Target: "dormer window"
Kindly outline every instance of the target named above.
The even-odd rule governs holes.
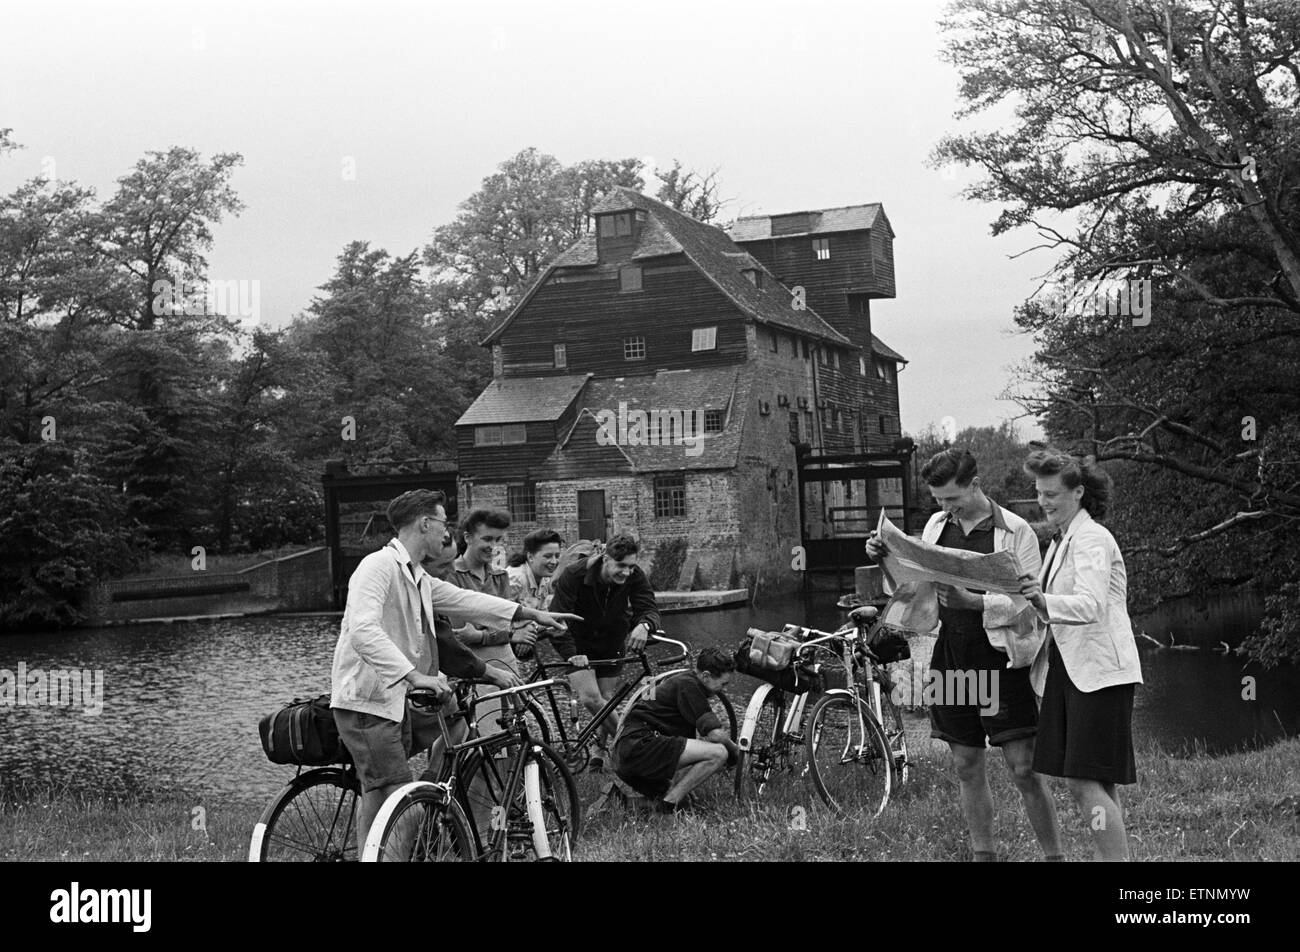
[[[752,268],[742,269],[742,273],[749,282],[756,287],[763,288],[763,275],[759,270]]]
[[[623,237],[632,235],[632,222],[633,216],[631,212],[623,212],[619,213],[599,216],[599,236],[603,238]]]

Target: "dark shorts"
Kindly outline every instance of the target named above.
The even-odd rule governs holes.
[[[671,786],[686,744],[686,738],[662,734],[650,728],[629,725],[619,739],[615,748],[618,776],[636,791],[650,798],[660,798]]]
[[[409,707],[401,724],[375,714],[335,708],[333,714],[341,739],[352,756],[364,792],[410,782],[413,778],[408,762],[412,754],[426,749],[441,735],[436,714]]]
[[[1038,730],[1038,710],[1027,668],[1011,669],[1006,667],[1007,656],[991,646],[983,628],[949,631],[945,626],[936,641],[930,665],[933,687],[927,687],[937,702],[929,702],[932,737],[948,742],[983,749],[988,744],[996,747],[1014,740],[1034,737]]]
[[[1054,640],[1049,648],[1049,665],[1039,719],[1039,731],[1033,764],[1034,771],[1051,776],[1094,780],[1105,783],[1130,784],[1137,782],[1131,726],[1135,684],[1116,685],[1085,693],[1079,690],[1070,679]]]

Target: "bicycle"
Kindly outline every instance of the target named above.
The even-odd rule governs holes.
[[[386,799],[369,830],[362,862],[501,860],[527,859],[569,861],[581,827],[581,808],[572,774],[556,751],[533,736],[525,693],[550,687],[555,681],[534,682],[477,696],[465,693],[464,686],[475,682],[459,683],[460,712],[468,719],[468,737],[459,743],[452,742],[441,703],[431,692],[415,690],[408,695],[414,705],[436,709],[444,745],[436,780],[423,779],[404,785]],[[479,735],[473,709],[501,698],[510,699],[511,712],[502,718],[502,730],[485,736]]]
[[[264,810],[253,830],[249,852],[249,862],[305,861],[320,862],[351,862],[357,860],[356,826],[361,789],[355,766],[349,760],[341,765],[302,770],[277,794]]]
[[[600,710],[592,716],[585,726],[580,726],[585,710],[575,694],[571,694],[568,704],[568,727],[555,691],[548,687],[546,694],[555,729],[548,743],[563,754],[565,762],[575,775],[587,770],[590,760],[588,746],[604,723],[617,711],[616,732],[620,730],[627,711],[664,679],[687,669],[677,668],[656,672],[645,652],[641,650],[618,659],[587,661],[591,668],[611,667],[630,662],[640,663],[642,669],[635,677],[620,684],[618,689]],[[727,727],[733,740],[737,737],[737,721],[734,707],[725,695],[719,694],[710,700],[716,712]],[[689,645],[668,637],[662,630],[650,635],[650,642],[672,645],[679,649],[677,654],[659,661],[661,665],[679,664],[689,659]],[[574,670],[566,661],[546,662],[538,659],[529,683],[535,684],[549,672],[557,669]],[[546,716],[538,708],[529,712],[544,721]],[[556,679],[551,684],[561,683]]]
[[[851,623],[833,633],[789,624],[782,630],[802,642],[791,663],[811,679],[806,690],[786,690],[771,683],[760,684],[749,702],[738,742],[740,753],[736,776],[736,795],[742,802],[760,797],[784,779],[810,779],[819,797],[838,815],[869,808],[872,818],[883,812],[893,789],[906,781],[910,772],[905,730],[901,713],[890,697],[894,687],[882,660],[869,646],[877,627],[866,612],[851,612]],[[809,710],[809,701],[815,694],[818,699]],[[820,681],[820,690],[811,689]]]

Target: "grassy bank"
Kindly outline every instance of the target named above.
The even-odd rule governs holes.
[[[783,801],[751,810],[740,807],[720,786],[706,792],[692,814],[654,818],[616,806],[590,818],[578,855],[582,860],[899,860],[948,861],[969,856],[954,781],[944,755],[929,748],[918,765],[913,782],[874,824],[839,820],[822,811],[802,788],[787,791]],[[1292,739],[1261,750],[1213,758],[1203,755],[1173,758],[1150,746],[1139,751],[1139,785],[1123,789],[1134,858],[1141,861],[1294,860],[1300,853],[1300,739]],[[71,790],[29,791],[0,805],[0,861],[242,860],[262,803],[221,803],[183,797],[155,800],[86,798]],[[998,754],[990,756],[1000,849],[1013,861],[1037,860],[1039,852]],[[1092,856],[1083,820],[1059,783],[1053,782],[1070,861],[1082,861]],[[579,778],[587,803],[601,790],[599,776]],[[204,829],[195,829],[199,806]]]

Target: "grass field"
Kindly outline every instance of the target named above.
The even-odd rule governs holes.
[[[616,807],[590,817],[576,856],[582,861],[871,860],[950,861],[969,858],[954,779],[943,752],[927,746],[916,767],[913,780],[875,823],[838,819],[823,811],[802,787],[786,791],[781,802],[746,809],[735,802],[729,787],[715,781],[692,812],[667,818]],[[1294,738],[1264,749],[1213,758],[1203,754],[1173,758],[1150,746],[1138,750],[1139,784],[1124,789],[1126,816],[1136,861],[1295,861],[1300,852],[1300,741]],[[87,798],[70,789],[25,789],[0,802],[0,861],[244,861],[250,834],[261,811],[262,803],[217,803],[190,796],[152,800]],[[1015,792],[995,752],[989,759],[1000,851],[1011,861],[1035,861],[1040,855]],[[1053,784],[1070,861],[1085,861],[1092,856],[1084,821],[1058,781]],[[584,802],[592,802],[602,789],[600,774],[579,777]]]

